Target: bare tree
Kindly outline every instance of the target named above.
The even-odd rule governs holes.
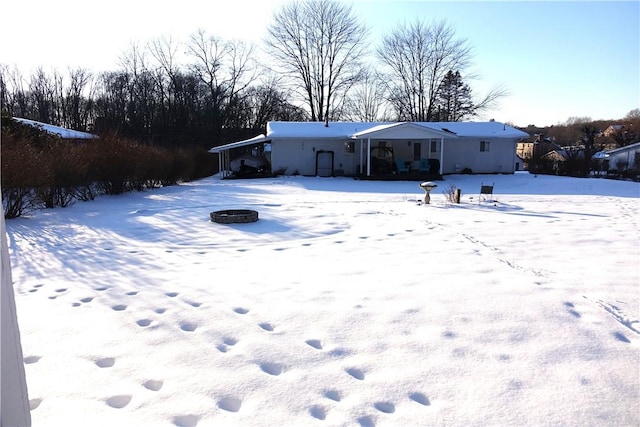
[[[228,42],[208,34],[203,30],[198,30],[191,38],[187,46],[187,54],[195,60],[191,65],[191,69],[207,89],[208,104],[211,111],[213,121],[223,127],[225,119],[231,119],[226,116],[225,109],[235,109],[242,104],[242,94],[256,76],[256,68],[253,59],[253,45],[247,44],[241,41],[234,41]]]
[[[384,86],[378,74],[368,69],[364,74],[362,80],[355,85],[346,100],[343,116],[346,120],[372,122],[382,120],[386,120],[388,113],[387,114]]]
[[[92,79],[91,73],[88,70],[81,68],[69,70],[69,83],[66,89],[64,100],[64,112],[66,119],[63,124],[73,129],[86,130],[88,126],[88,122],[91,111],[93,99],[93,88],[91,87]]]
[[[273,21],[267,31],[266,46],[278,67],[294,81],[300,95],[309,109],[311,121],[328,121],[335,108],[342,103],[347,92],[361,77],[361,60],[365,47],[364,43],[367,32],[366,27],[359,22],[352,11],[352,7],[341,2],[329,0],[317,0],[315,1],[294,1],[282,7],[273,17]]]
[[[393,104],[399,120],[430,121],[435,117],[435,102],[439,86],[449,70],[463,70],[468,67],[471,59],[471,50],[465,39],[457,39],[453,28],[443,21],[427,25],[419,20],[410,25],[402,25],[390,34],[384,37],[382,44],[377,50],[377,56],[387,68],[387,87],[389,100]]]

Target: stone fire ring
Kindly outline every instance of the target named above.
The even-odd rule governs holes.
[[[230,210],[223,210],[212,212],[210,213],[211,221],[213,222],[225,224],[236,223],[245,223],[256,222],[258,219],[258,212],[254,210],[232,209]]]

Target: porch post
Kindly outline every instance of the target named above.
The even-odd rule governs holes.
[[[364,161],[363,152],[363,148],[364,148],[362,139],[359,139],[359,151],[360,156],[359,167],[359,172],[362,176],[363,170],[363,159]]]
[[[371,155],[370,157],[371,149],[371,142],[370,138],[367,138],[367,176],[370,176],[371,174]]]
[[[440,167],[439,174],[441,175],[443,174],[444,160],[444,138],[441,138],[441,148],[440,163]]]

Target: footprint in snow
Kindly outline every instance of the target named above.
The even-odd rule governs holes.
[[[113,367],[115,363],[115,358],[109,357],[105,358],[103,358],[96,361],[95,363],[98,367],[103,368]]]
[[[173,424],[178,427],[196,427],[200,419],[200,417],[196,415],[181,415],[179,416],[175,416],[173,419]]]
[[[357,419],[358,423],[361,427],[375,427],[375,423],[372,417],[370,416],[364,416]]]
[[[266,362],[259,365],[261,370],[266,373],[270,375],[277,376],[281,375],[284,371],[284,367],[282,364],[278,363],[268,362]]]
[[[147,389],[153,391],[158,391],[162,388],[163,384],[163,381],[159,380],[149,380],[142,384]]]
[[[114,311],[122,311],[126,310],[127,306],[127,305],[122,304],[118,304],[111,307]]]
[[[384,413],[390,414],[395,412],[395,406],[393,403],[389,402],[382,401],[380,402],[376,402],[374,405],[375,408],[380,411]]]
[[[223,340],[223,343],[217,345],[216,347],[220,352],[225,353],[229,351],[229,347],[230,347],[234,346],[237,342],[238,341],[234,338],[228,337]]]
[[[234,312],[238,314],[247,314],[249,311],[250,310],[242,307],[237,307],[233,309]]]
[[[23,358],[23,360],[25,364],[32,364],[38,362],[41,358],[41,356],[28,356]]]
[[[308,345],[318,350],[320,350],[323,348],[320,340],[315,339],[312,339],[305,341]]]
[[[136,324],[141,327],[146,327],[150,325],[152,321],[149,319],[141,319],[137,321],[136,320]]]
[[[221,409],[230,412],[237,412],[241,409],[242,401],[239,399],[232,397],[224,397],[218,401],[217,406]]]
[[[264,330],[270,332],[271,332],[275,329],[274,328],[271,324],[267,323],[260,323],[258,326]]]
[[[345,371],[354,378],[361,381],[365,379],[365,377],[364,373],[360,369],[354,368],[350,368]]]
[[[31,411],[32,411],[38,408],[42,402],[42,399],[38,398],[34,398],[36,399],[30,399],[29,402],[29,407]]]
[[[336,402],[340,402],[341,400],[341,394],[336,390],[328,390],[324,392],[324,397],[325,397]]]
[[[626,343],[631,343],[631,341],[623,334],[619,332],[616,332],[612,335],[619,341]]]
[[[431,403],[429,399],[425,394],[418,392],[414,392],[409,394],[409,398],[414,401],[424,406],[429,406],[432,404]]]
[[[130,395],[118,395],[110,398],[106,400],[107,405],[108,405],[113,408],[120,409],[125,407],[130,403],[132,396]]]
[[[196,323],[188,322],[184,322],[180,324],[180,329],[186,332],[192,332],[196,330],[198,326]]]
[[[319,420],[325,420],[326,418],[326,410],[322,407],[317,405],[313,405],[309,410],[311,416]]]
[[[179,294],[176,292],[168,292],[164,294],[167,295],[165,296],[172,298],[176,297]]]

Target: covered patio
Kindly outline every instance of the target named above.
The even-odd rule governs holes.
[[[410,122],[399,122],[401,123],[382,124],[367,130],[353,134],[352,139],[359,140],[359,176],[371,179],[431,179],[441,177],[445,138],[457,138],[455,133],[427,128]]]

